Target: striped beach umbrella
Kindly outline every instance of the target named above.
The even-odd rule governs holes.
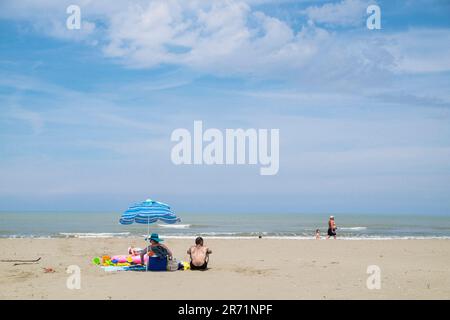
[[[148,199],[146,201],[133,205],[126,210],[122,215],[119,221],[121,225],[129,225],[134,223],[143,224],[147,224],[149,232],[149,225],[159,221],[169,224],[173,224],[181,221],[181,219],[176,216],[171,209],[169,205],[156,201]]]

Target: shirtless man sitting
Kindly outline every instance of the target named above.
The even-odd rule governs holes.
[[[209,254],[213,253],[212,252],[208,247],[204,246],[203,245],[203,238],[201,237],[197,237],[195,241],[196,245],[189,248],[187,252],[190,256],[191,261],[190,262],[190,266],[191,270],[206,270],[209,259]]]

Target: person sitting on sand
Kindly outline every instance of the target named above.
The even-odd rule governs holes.
[[[159,238],[159,234],[153,233],[150,237],[150,238],[145,239],[150,241],[150,245],[146,248],[140,252],[141,262],[142,266],[143,265],[145,264],[144,259],[144,255],[148,253],[150,257],[151,256],[158,256],[158,257],[163,259],[167,259],[167,257],[172,258],[172,253],[169,249],[168,247],[161,243],[163,240]]]
[[[202,237],[197,237],[195,241],[195,246],[190,247],[187,252],[190,256],[191,261],[190,262],[190,266],[191,270],[206,270],[209,259],[209,256],[212,252],[208,247],[204,246],[204,242]]]
[[[336,240],[336,229],[337,229],[334,216],[330,216],[328,223],[328,227],[327,238],[328,240],[332,235]]]

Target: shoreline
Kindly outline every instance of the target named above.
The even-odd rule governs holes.
[[[286,239],[255,239],[237,240],[205,239],[205,244],[213,250],[208,272],[188,271],[166,272],[107,272],[91,263],[93,257],[105,255],[124,254],[130,245],[143,247],[145,243],[141,237],[128,238],[112,238],[82,239],[76,238],[54,239],[0,239],[2,249],[2,259],[33,259],[42,258],[38,263],[15,266],[11,263],[0,262],[0,299],[154,299],[152,292],[158,291],[158,299],[354,299],[450,299],[450,241],[445,240],[333,241],[293,241]],[[176,258],[187,262],[186,249],[193,244],[193,237],[188,240],[167,238],[164,243],[173,251]],[[81,290],[69,290],[66,285],[68,277],[67,267],[76,265],[81,269]],[[368,268],[372,265],[380,266],[381,274],[381,290],[371,290],[367,288]],[[52,268],[55,273],[45,273],[43,268]]]
[[[197,236],[213,239],[239,239],[256,238],[260,235],[265,238],[276,239],[280,238],[301,240],[314,238],[316,229],[320,230],[323,238],[327,232],[326,220],[329,216],[309,214],[245,214],[241,215],[229,214],[183,214],[183,221],[179,224],[172,224],[156,223],[149,226],[151,230],[165,237],[184,239]],[[56,212],[45,212],[40,214],[24,213],[18,213],[0,214],[0,223],[2,227],[0,238],[14,237],[19,238],[29,237],[40,238],[92,237],[121,236],[127,237],[144,236],[147,231],[148,226],[144,225],[122,226],[118,223],[119,213],[72,213],[60,214]],[[370,239],[450,239],[450,216],[395,215],[389,216],[343,214],[338,216],[338,238],[342,240]],[[27,220],[27,224],[22,223]]]
[[[200,236],[206,240],[260,240],[264,239],[273,240],[298,240],[296,241],[313,240],[318,241],[323,240],[327,240],[325,235],[320,239],[315,239],[314,237],[300,236],[263,236],[260,238],[257,236],[206,236],[201,234],[185,235],[180,236],[176,235],[169,235],[159,234],[161,238],[179,240],[191,240],[198,236]],[[378,236],[368,237],[370,236],[352,237],[338,236],[336,240],[345,241],[398,241],[413,240],[444,240],[442,241],[450,240],[450,236]],[[103,236],[94,234],[92,235],[87,235],[77,236],[8,236],[0,237],[0,240],[15,239],[34,239],[38,240],[55,239],[143,239],[147,235],[111,236],[107,235]],[[335,239],[329,238],[330,241]]]

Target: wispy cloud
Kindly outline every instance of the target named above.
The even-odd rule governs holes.
[[[24,109],[25,108],[18,107],[14,107],[10,115],[14,118],[18,120],[23,121],[28,124],[29,124],[31,128],[34,135],[39,135],[37,134],[43,133],[42,132],[44,128],[44,121],[39,113]]]
[[[445,72],[450,71],[450,29],[438,29],[412,28],[404,32],[394,33],[385,37],[388,43],[387,49],[392,55],[396,57],[396,62],[395,71],[405,73],[422,73]]]

